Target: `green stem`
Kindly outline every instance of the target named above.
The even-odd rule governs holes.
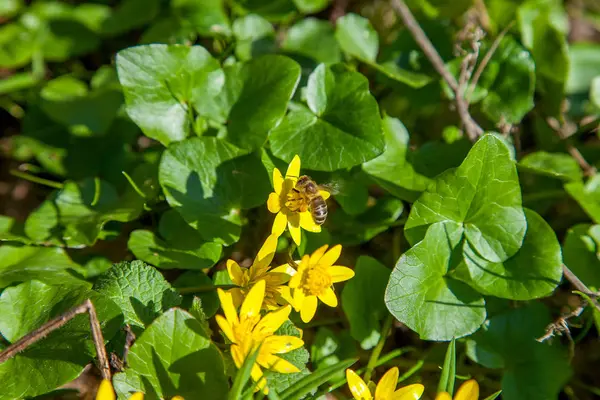
[[[101,183],[99,178],[95,176],[94,181],[94,196],[90,206],[94,207],[97,205],[100,198],[101,192]]]
[[[424,360],[419,360],[415,365],[411,367],[408,371],[401,375],[398,379],[398,383],[400,383],[406,380],[421,369],[422,369],[425,362]]]
[[[384,323],[383,328],[381,332],[381,336],[376,346],[373,350],[370,356],[366,369],[364,376],[364,381],[368,384],[372,375],[374,369],[377,363],[379,356],[381,353],[385,344],[388,335],[393,325],[394,317],[390,314],[386,319]]]
[[[133,179],[127,172],[123,171],[122,172],[122,173],[125,177],[136,193],[138,193],[142,198],[146,199],[146,195],[144,193],[135,182]]]
[[[219,288],[226,290],[229,289],[236,288],[239,286],[235,285],[204,285],[200,286],[190,287],[179,288],[177,289],[180,294],[185,294],[198,293],[214,291]]]
[[[52,181],[47,179],[41,178],[31,174],[13,169],[10,170],[10,174],[16,177],[36,183],[44,185],[50,187],[58,189],[63,189],[63,184],[59,182]]]

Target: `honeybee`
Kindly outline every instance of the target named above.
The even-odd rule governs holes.
[[[295,186],[292,190],[296,195],[295,197],[304,197],[304,202],[298,207],[302,212],[309,209],[315,223],[321,225],[325,222],[328,212],[327,204],[320,192],[320,190],[328,190],[323,187],[316,184],[309,176],[304,175],[300,176]]]

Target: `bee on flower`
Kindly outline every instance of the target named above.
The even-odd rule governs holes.
[[[289,305],[268,313],[263,318],[260,313],[265,294],[265,281],[261,280],[251,288],[241,306],[238,316],[231,293],[218,289],[218,293],[225,316],[217,315],[216,320],[223,333],[231,342],[230,351],[236,367],[240,368],[248,356],[259,348],[259,352],[256,361],[251,370],[251,377],[257,384],[257,389],[267,393],[266,380],[263,375],[262,368],[282,373],[291,373],[300,372],[299,368],[276,355],[288,352],[301,347],[304,343],[302,339],[292,336],[285,336],[275,335],[275,331],[287,320],[292,308]]]
[[[396,390],[396,387],[399,375],[399,371],[396,366],[387,371],[380,380],[376,386],[374,397],[367,384],[351,369],[346,369],[346,374],[348,385],[354,399],[359,400],[419,400],[424,391],[424,386],[420,384],[414,384],[406,386]]]
[[[478,383],[473,378],[464,382],[459,388],[454,396],[454,400],[478,400],[479,396],[479,387]],[[452,400],[452,396],[446,392],[441,392],[437,394],[435,400]]]
[[[297,154],[292,160],[289,165],[284,178],[278,169],[274,167],[273,176],[273,182],[274,192],[270,193],[267,204],[269,211],[276,214],[271,233],[279,237],[288,227],[293,240],[299,246],[301,242],[301,229],[311,232],[321,232],[321,226],[327,214],[327,207],[325,202],[330,196],[329,192],[321,189],[308,177],[300,175],[301,160]]]
[[[333,284],[351,279],[354,275],[354,270],[344,266],[334,265],[340,256],[342,248],[341,245],[337,245],[328,250],[328,245],[324,245],[310,255],[304,255],[301,260],[298,266],[298,270],[290,280],[288,284],[291,289],[292,303],[296,311],[299,311],[303,322],[309,322],[314,316],[316,312],[319,300],[329,306],[335,308],[338,304],[338,300],[333,288]]]
[[[105,379],[103,379],[97,391],[96,400],[116,400],[114,389],[110,381]],[[140,392],[136,392],[129,397],[129,400],[144,400],[144,394]],[[180,396],[175,396],[170,400],[185,400]]]
[[[252,264],[248,269],[243,269],[233,260],[227,260],[227,266],[228,274],[235,285],[239,286],[228,291],[233,297],[233,302],[235,307],[239,307],[250,290],[258,281],[265,281],[265,291],[264,302],[262,307],[271,310],[275,309],[288,303],[284,298],[289,297],[289,289],[286,285],[294,271],[288,264],[271,269],[270,265],[274,257],[277,245],[277,235],[270,235],[266,240],[259,251]]]

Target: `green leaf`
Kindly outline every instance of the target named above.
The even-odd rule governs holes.
[[[157,270],[139,261],[116,263],[112,268],[98,278],[94,285],[94,290],[105,295],[115,302],[121,309],[125,318],[125,323],[134,325],[141,328],[148,326],[161,312],[171,307],[181,304],[181,296],[175,292],[171,286]]]
[[[112,12],[102,25],[102,34],[110,36],[116,36],[141,26],[154,19],[159,12],[160,8],[159,0],[122,0],[116,8]]]
[[[243,156],[245,152],[223,140],[212,137],[199,137],[172,144],[164,153],[159,168],[159,180],[169,204],[178,211],[188,224],[197,229],[205,241],[214,241],[225,244],[237,242],[241,231],[240,208],[251,208],[265,203],[271,188],[269,178],[258,153]]]
[[[518,165],[519,167],[531,172],[567,181],[581,181],[583,177],[581,169],[577,163],[570,155],[562,153],[550,153],[542,151],[538,151],[527,155],[521,159]]]
[[[475,332],[485,320],[486,314],[484,300],[481,295],[462,282],[456,280],[447,275],[452,251],[451,242],[455,241],[456,231],[451,233],[449,223],[437,223],[430,226],[424,239],[416,244],[399,259],[391,275],[385,294],[385,300],[388,310],[400,321],[419,334],[422,340],[448,341],[454,337],[459,338]]]
[[[416,172],[413,166],[408,159],[409,134],[403,124],[397,119],[391,117],[385,116],[383,120],[383,130],[386,145],[385,150],[380,156],[363,164],[362,169],[374,178],[382,187],[395,196],[405,200],[414,202],[417,198],[427,187],[431,183],[430,179]]]
[[[231,400],[237,400],[241,398],[243,390],[246,385],[250,379],[252,370],[260,352],[260,344],[253,352],[248,355],[240,369],[237,372],[234,379],[233,384],[229,392],[228,399]]]
[[[333,27],[329,22],[315,18],[310,17],[302,20],[290,27],[286,37],[282,44],[282,49],[288,52],[301,55],[312,59],[319,63],[332,64],[341,61],[341,50],[335,37]],[[318,46],[313,45],[318,42]]]
[[[317,331],[311,346],[311,364],[318,370],[337,363],[345,359],[358,356],[354,340],[346,329],[338,332],[334,332],[326,327],[321,327]],[[331,377],[329,383],[336,383],[337,381],[345,379],[345,371],[340,371],[339,373]]]
[[[223,0],[204,0],[200,2],[193,0],[172,0],[171,5],[174,14],[182,20],[191,25],[198,34],[206,36],[230,35],[230,23],[225,8]]]
[[[192,307],[193,303],[196,299],[201,300],[202,311],[208,319],[213,316],[220,307],[220,302],[216,290],[205,290],[214,286],[212,280],[204,273],[200,271],[186,271],[175,280],[172,283],[173,287],[182,293],[191,293],[188,295],[184,295],[181,307],[188,309]],[[200,287],[206,288],[204,291],[196,291],[198,292],[187,291],[184,289],[198,288]]]
[[[303,398],[306,395],[317,388],[322,384],[341,371],[343,371],[353,365],[358,359],[348,359],[314,372],[295,383],[284,391],[279,394],[280,398],[283,400],[294,400]]]
[[[530,300],[550,295],[559,284],[562,276],[562,258],[560,245],[553,230],[543,218],[533,211],[525,209],[525,213],[527,221],[527,230],[522,246],[516,254],[502,263],[493,263],[484,259],[465,242],[463,251],[465,264],[470,275],[466,282],[475,288],[481,293],[498,297],[516,300]]]
[[[377,102],[369,93],[368,81],[363,75],[347,69],[342,65],[338,64],[328,67],[322,64],[310,75],[307,90],[307,99],[310,110],[301,107],[289,113],[282,122],[269,135],[271,149],[276,157],[289,161],[297,154],[301,157],[303,168],[328,171],[354,166],[374,158],[383,152],[385,146]],[[345,146],[343,153],[339,151],[341,145]]]
[[[494,135],[486,134],[475,144],[462,164],[455,170],[450,170],[440,175],[414,204],[405,227],[405,234],[410,243],[414,244],[423,238],[426,230],[432,224],[438,222],[449,222],[456,225],[474,250],[487,260],[495,262],[502,262],[515,254],[522,244],[526,228],[525,216],[521,206],[521,193],[515,166],[504,143]]]
[[[299,81],[301,70],[299,64],[287,57],[276,55],[269,55],[254,59],[244,65],[234,77],[234,83],[227,82],[226,86],[235,85],[237,89],[233,95],[235,100],[228,112],[227,123],[227,139],[239,147],[250,150],[257,149],[263,146],[267,139],[268,132],[282,119],[287,109],[287,104],[294,92]],[[233,77],[227,73],[227,80]]]
[[[569,229],[564,240],[563,249],[563,253],[564,261],[567,266],[581,281],[593,290],[600,290],[600,260],[598,256],[600,253],[600,225],[578,224]]]
[[[545,306],[540,303],[531,303],[524,307],[509,310],[490,319],[467,343],[467,355],[473,360],[489,368],[503,368],[502,389],[503,397],[518,400],[525,399],[532,400],[557,398],[563,386],[568,380],[572,373],[568,360],[566,349],[556,341],[551,345],[547,342],[539,343],[535,340],[544,334],[546,325],[551,322],[551,317]]]
[[[272,24],[267,20],[255,14],[250,14],[243,17],[236,19],[233,24],[233,33],[236,39],[235,50],[235,54],[239,60],[246,61],[263,54],[275,52],[275,31]]]
[[[371,24],[369,20],[356,14],[348,13],[336,21],[336,37],[341,47],[344,52],[363,61],[375,63],[379,48],[379,39],[377,33]]]
[[[313,14],[323,10],[328,6],[331,0],[293,0],[296,6],[302,13],[307,14]]]
[[[0,288],[6,287],[14,283],[32,280],[38,280],[48,284],[72,284],[84,282],[72,274],[75,272],[84,273],[83,269],[71,260],[65,251],[61,248],[51,247],[15,246],[3,244],[0,248]]]
[[[0,6],[0,17],[7,19],[17,14],[24,6],[24,0],[5,0]]]
[[[600,175],[596,175],[591,178],[588,181],[585,185],[581,182],[569,182],[563,186],[566,191],[579,205],[592,220],[595,223],[600,223],[600,191],[599,187],[600,183]]]
[[[445,356],[441,374],[437,390],[438,393],[442,392],[446,392],[452,394],[454,391],[454,387],[456,372],[456,347],[455,340],[453,337],[448,346]]]
[[[254,13],[272,21],[277,21],[284,20],[292,16],[296,11],[295,6],[292,0],[236,0],[233,2],[248,13]]]
[[[600,110],[600,75],[598,75],[591,81],[589,99],[590,97],[590,101],[597,110]]]
[[[200,322],[188,313],[180,309],[174,308],[161,315],[138,337],[128,353],[128,369],[123,373],[115,374],[113,382],[119,396],[128,397],[130,392],[137,391],[145,392],[149,399],[170,398],[176,395],[191,399],[196,398],[226,399],[228,388],[222,356],[217,348],[206,335]]]
[[[387,314],[384,299],[385,288],[389,279],[391,271],[375,259],[367,256],[360,256],[356,262],[354,278],[347,282],[343,289],[341,299],[342,307],[350,324],[350,332],[353,338],[359,342],[361,347],[366,350],[373,348],[379,340],[381,333],[381,321]]]
[[[300,369],[301,372],[289,374],[283,374],[271,371],[265,371],[265,375],[267,378],[267,383],[269,388],[277,393],[281,393],[302,379],[312,374],[307,368],[306,365],[309,360],[309,352],[303,347],[302,347],[286,353],[278,354],[278,356],[288,361]],[[275,335],[301,337],[302,333],[295,325],[288,320],[276,331]]]
[[[95,356],[88,315],[84,314],[76,317],[58,330],[53,332],[18,355],[0,365],[0,379],[3,383],[0,399],[9,400],[34,396],[48,392],[76,378]],[[0,332],[2,336],[13,343],[31,331],[38,328],[44,323],[70,309],[83,303],[85,299],[90,298],[95,306],[105,339],[110,340],[120,327],[122,319],[119,308],[105,297],[89,291],[89,287],[78,284],[60,282],[59,286],[51,286],[35,280],[5,289],[0,297]]]
[[[159,141],[166,146],[172,142],[182,140],[189,134],[192,121],[192,107],[198,110],[218,94],[223,85],[223,73],[217,61],[201,46],[189,46],[153,44],[128,48],[119,52],[116,58],[117,69],[125,97],[127,113],[148,137]]]
[[[566,86],[566,90],[568,94],[584,93],[588,92],[594,78],[600,74],[600,45],[593,43],[575,43],[569,47],[569,62],[570,66]]]
[[[33,41],[33,33],[19,23],[15,22],[14,23],[6,24],[0,27],[0,67],[5,68],[18,68],[27,64],[31,59],[35,50],[35,45]]]

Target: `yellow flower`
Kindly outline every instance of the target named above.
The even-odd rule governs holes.
[[[394,367],[387,371],[378,383],[376,387],[374,400],[418,400],[424,392],[424,386],[420,384],[414,384],[406,386],[396,390],[399,373],[398,368]],[[347,368],[346,374],[348,385],[355,400],[373,400],[373,397],[367,385],[353,370]]]
[[[259,281],[264,279],[266,286],[263,307],[270,310],[277,308],[278,306],[287,304],[286,297],[289,297],[289,288],[286,286],[281,286],[288,282],[291,276],[295,271],[288,265],[280,266],[269,270],[272,261],[277,247],[277,235],[270,235],[265,242],[259,251],[251,267],[247,269],[242,269],[234,260],[227,260],[227,269],[230,277],[234,284],[240,287],[229,290],[233,297],[234,306],[239,307],[253,285]]]
[[[474,379],[470,379],[462,384],[457,391],[454,397],[454,400],[478,400],[479,396],[479,385]],[[453,400],[450,394],[446,392],[441,392],[436,395],[436,400]]]
[[[252,368],[251,375],[254,381],[258,383],[258,389],[262,389],[267,393],[266,382],[261,367],[281,373],[290,373],[299,372],[298,368],[289,362],[275,355],[289,352],[302,346],[304,342],[299,338],[291,336],[280,336],[273,334],[287,319],[292,309],[289,305],[267,314],[261,318],[260,312],[265,293],[265,281],[261,280],[254,285],[244,300],[239,313],[239,318],[233,303],[232,294],[219,289],[217,290],[225,316],[217,315],[216,320],[224,335],[232,342],[230,350],[235,364],[239,369],[243,364],[245,359],[260,345],[257,361]]]
[[[284,179],[279,169],[274,168],[273,175],[273,180],[274,192],[270,193],[267,204],[269,211],[276,214],[275,220],[272,229],[272,233],[278,237],[282,234],[287,226],[294,241],[297,245],[300,245],[301,239],[301,228],[311,232],[321,232],[321,226],[315,223],[309,210],[309,205],[307,199],[293,190],[300,175],[300,170],[301,162],[299,156],[295,155],[289,165]],[[326,191],[319,191],[325,200],[330,197],[330,193]]]
[[[340,256],[342,247],[338,244],[327,251],[328,246],[325,245],[317,249],[311,256],[305,255],[300,262],[297,273],[290,279],[289,286],[293,291],[292,295],[294,308],[300,312],[302,321],[306,323],[310,321],[315,315],[318,302],[317,298],[330,307],[335,307],[339,304],[336,295],[333,289],[333,283],[345,281],[354,277],[354,271],[348,267],[333,265]]]
[[[104,379],[100,385],[96,396],[96,400],[114,400],[116,399],[113,387],[110,381]],[[144,400],[144,393],[138,392],[130,396],[128,400]],[[176,396],[171,399],[174,400],[185,400],[180,396]]]

